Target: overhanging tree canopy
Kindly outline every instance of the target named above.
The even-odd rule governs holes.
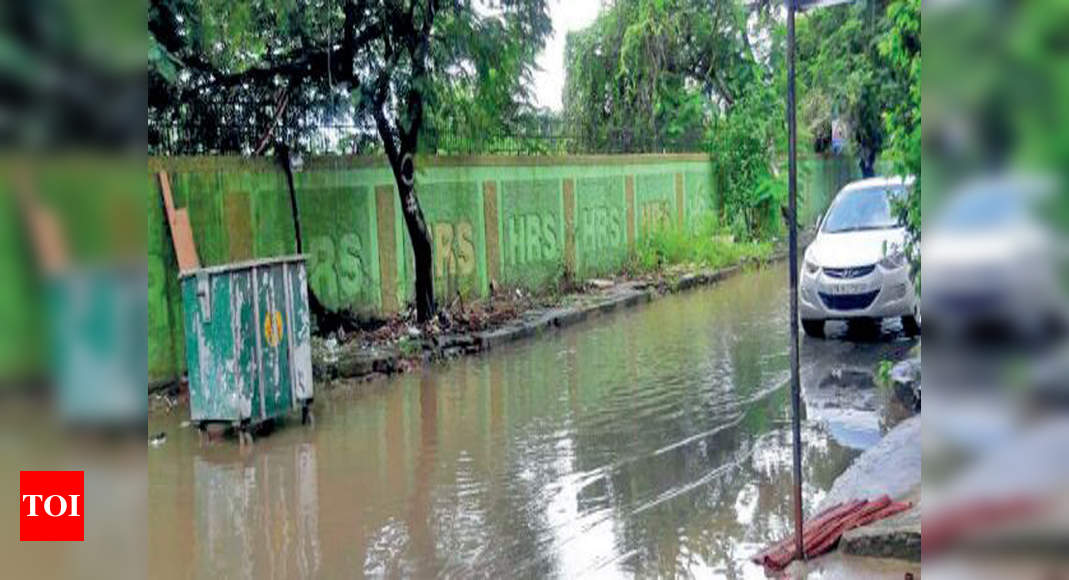
[[[753,12],[734,1],[706,0],[625,0],[609,5],[589,28],[569,34],[566,51],[567,77],[564,96],[565,116],[592,148],[657,151],[666,143],[691,141],[700,145],[715,108],[731,106],[760,74],[746,30],[747,16],[761,11],[766,4],[755,5]]]
[[[174,123],[181,123],[186,133],[180,136],[213,151],[261,152],[277,131],[298,139],[336,124],[352,124],[368,142],[376,135],[391,165],[415,259],[417,315],[422,322],[435,315],[430,239],[414,187],[414,158],[427,118],[436,123],[448,123],[451,112],[466,122],[489,123],[513,117],[524,107],[533,60],[551,28],[544,0],[452,0],[153,0],[149,12],[149,143],[162,141]]]

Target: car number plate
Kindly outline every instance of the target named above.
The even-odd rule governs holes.
[[[827,293],[835,295],[841,295],[860,294],[870,291],[866,284],[858,283],[845,283],[843,284],[835,284],[827,288]]]

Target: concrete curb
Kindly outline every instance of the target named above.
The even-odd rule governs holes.
[[[857,556],[888,558],[917,562],[921,562],[921,507],[915,504],[912,508],[896,516],[845,532],[840,541],[839,549],[846,554]],[[915,501],[919,501],[919,489],[918,494],[909,498]]]
[[[647,281],[629,281],[618,284],[579,304],[531,310],[497,328],[473,333],[445,334],[422,340],[422,357],[405,356],[396,346],[368,347],[357,345],[340,347],[336,357],[328,361],[321,353],[313,352],[313,373],[317,381],[336,379],[362,380],[403,371],[408,367],[412,358],[421,359],[424,364],[492,350],[512,342],[540,336],[557,329],[568,327],[599,316],[645,304],[659,297],[715,284],[743,272],[745,264],[739,264],[716,270],[705,270],[686,274],[673,281],[655,285]],[[775,253],[765,261],[755,263],[760,267],[786,260],[786,253]]]

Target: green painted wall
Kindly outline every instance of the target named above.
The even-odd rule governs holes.
[[[302,231],[303,250],[308,256],[308,270],[309,282],[321,304],[330,309],[349,308],[360,311],[377,311],[381,302],[380,274],[377,261],[378,243],[376,236],[376,210],[372,187],[359,171],[326,170],[297,173],[294,178]],[[292,239],[293,225],[290,202],[283,182],[281,191],[284,197],[276,204],[285,223],[278,227]],[[291,253],[295,252],[295,243],[285,250]]]
[[[608,274],[619,270],[628,257],[627,206],[625,187],[625,179],[622,175],[599,177],[586,177],[575,180],[575,201],[574,224],[576,255],[576,272],[580,279]]]
[[[417,161],[417,190],[432,235],[436,289],[441,299],[485,297],[491,284],[539,289],[568,273],[581,278],[614,273],[624,264],[634,244],[652,229],[694,224],[720,207],[709,159],[701,155],[618,155],[558,157],[435,157]],[[183,320],[175,260],[163,214],[155,171],[168,170],[177,206],[188,208],[201,263],[210,265],[289,254],[296,250],[292,212],[284,175],[271,160],[228,157],[150,158],[148,182],[149,308],[149,378],[168,378],[185,369]],[[367,316],[397,311],[410,299],[414,286],[410,247],[389,168],[381,158],[324,157],[307,159],[294,179],[311,292],[329,309],[349,309]],[[855,173],[847,161],[814,159],[801,161],[802,218],[808,225],[823,211],[834,192]]]

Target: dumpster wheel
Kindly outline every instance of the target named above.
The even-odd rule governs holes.
[[[252,434],[253,424],[247,419],[234,423],[234,429],[238,436],[239,440],[239,446],[243,447],[247,445],[251,447],[253,443],[253,436]]]
[[[311,408],[311,405],[314,399],[307,399],[302,401],[301,414],[301,421],[303,425],[309,425],[314,426],[315,422],[314,414]]]
[[[198,432],[198,438],[200,443],[221,441],[225,435],[228,423],[216,421],[199,421],[194,424]]]

